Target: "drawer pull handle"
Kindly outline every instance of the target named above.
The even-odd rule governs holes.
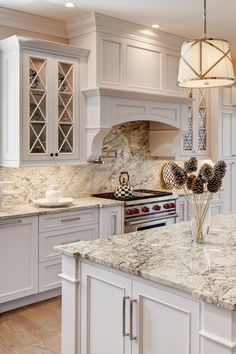
[[[130,300],[130,336],[129,334],[130,341],[137,339],[137,337],[133,335],[133,303],[138,301],[136,300]]]
[[[130,297],[128,296],[124,296],[122,300],[122,306],[123,304],[122,309],[122,336],[124,337],[129,336],[129,333],[126,333],[126,300],[130,299]]]
[[[12,220],[4,221],[0,222],[0,225],[5,225],[18,224],[22,222],[23,221],[19,219],[17,220]]]
[[[75,217],[71,218],[61,219],[62,224],[63,222],[67,222],[79,220],[82,218],[79,217]]]
[[[76,239],[78,240],[64,242],[61,242],[61,245],[64,245],[72,243],[79,242],[80,240],[81,239]]]

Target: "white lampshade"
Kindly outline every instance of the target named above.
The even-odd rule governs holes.
[[[207,38],[204,37],[199,39],[187,41],[183,43],[181,50],[181,56],[179,65],[178,80],[177,82],[180,87],[195,87],[199,88],[204,87],[215,87],[232,85],[235,81],[234,71],[231,58],[229,44],[226,40]]]

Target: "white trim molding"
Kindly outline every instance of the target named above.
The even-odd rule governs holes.
[[[2,26],[11,27],[28,31],[45,34],[53,36],[67,39],[68,37],[66,29],[66,25],[64,21],[57,20],[41,16],[31,14],[1,7],[0,8],[0,23]]]
[[[207,331],[203,330],[199,331],[199,335],[204,338],[208,340],[212,341],[228,348],[233,350],[236,349],[236,342],[227,340],[218,336],[219,335],[212,334]]]
[[[132,39],[140,40],[149,43],[160,45],[164,47],[173,49],[180,50],[182,44],[186,39],[186,38],[178,36],[165,32],[160,31],[156,31],[150,28],[137,24],[131,23],[127,21],[117,18],[93,12],[89,14],[66,22],[66,26],[69,39],[73,38],[82,34],[89,33],[95,31],[106,33],[110,35],[116,35]]]

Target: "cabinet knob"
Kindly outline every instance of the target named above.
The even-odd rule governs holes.
[[[55,153],[56,158],[58,155],[58,153]]]
[[[53,153],[50,153],[50,156],[53,157]]]

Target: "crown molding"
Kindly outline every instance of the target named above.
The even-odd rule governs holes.
[[[74,46],[38,39],[28,37],[18,36],[14,35],[14,36],[9,37],[0,41],[0,49],[11,50],[15,48],[21,47],[30,49],[34,49],[44,51],[50,51],[59,54],[57,53],[64,54],[65,56],[80,57],[87,57],[89,54],[90,50],[81,48]]]
[[[53,36],[68,39],[65,22],[41,16],[29,14],[27,13],[9,9],[0,6],[0,25],[29,31],[36,32]]]
[[[132,23],[116,18],[93,12],[93,13],[66,22],[66,26],[69,39],[86,33],[90,33],[94,31],[102,32],[103,33],[121,36],[130,39],[134,39],[148,43],[165,46],[170,48],[179,50],[182,44],[186,39],[186,38],[178,36],[165,32],[158,30],[154,30],[141,25]]]

